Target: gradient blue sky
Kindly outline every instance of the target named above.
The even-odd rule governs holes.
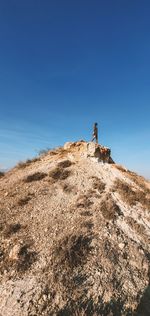
[[[100,135],[100,143],[111,147],[113,157],[116,161],[141,174],[150,179],[150,170],[149,166],[150,158],[150,32],[150,0],[140,0],[20,0],[0,0],[0,7],[0,157],[0,168],[8,168],[12,166],[18,161],[35,156],[40,149],[62,145],[66,141],[72,141],[80,139],[90,140],[91,136],[91,131],[94,120],[99,123]]]

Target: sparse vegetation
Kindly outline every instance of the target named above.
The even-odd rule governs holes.
[[[24,179],[24,182],[26,182],[39,181],[43,179],[48,175],[46,173],[40,172],[36,172],[36,173],[29,175]]]
[[[73,163],[69,160],[64,160],[58,163],[58,167],[63,168],[67,168],[71,166],[72,164]]]
[[[53,153],[51,152],[55,153],[56,152],[51,150],[53,149],[49,148],[45,148],[47,149],[43,149],[39,150],[38,154],[41,155],[39,156],[46,155],[48,153]]]
[[[24,272],[28,269],[29,269],[32,264],[37,260],[37,253],[34,251],[32,251],[30,250],[28,245],[26,244],[21,247],[18,255],[18,259],[16,263],[16,270],[19,272]]]
[[[29,204],[27,203],[31,200],[32,196],[35,196],[32,194],[28,194],[28,195],[24,197],[19,199],[18,201],[18,205],[21,206],[25,206],[23,205]]]
[[[70,176],[71,172],[70,170],[64,170],[63,168],[57,167],[55,168],[49,172],[49,176],[52,180],[53,178],[53,181],[64,180]]]
[[[117,215],[121,215],[121,211],[119,207],[112,199],[110,195],[108,195],[105,200],[102,201],[100,205],[100,209],[104,218],[107,220],[113,220],[115,219]]]
[[[143,224],[137,222],[136,220],[131,217],[126,217],[126,221],[131,228],[139,234],[142,235],[145,233],[145,229],[144,225],[141,225]]]
[[[77,234],[66,236],[63,241],[62,239],[59,244],[54,250],[54,265],[58,264],[62,267],[67,266],[72,269],[86,262],[89,253],[92,248],[90,245],[92,240],[92,236],[88,234],[82,233],[75,233]]]
[[[36,157],[32,159],[27,159],[27,160],[23,162],[19,162],[16,167],[16,168],[21,169],[23,169],[27,167],[33,163],[39,161],[40,159],[40,157]]]
[[[146,183],[145,179],[141,176],[140,176],[133,172],[129,171],[128,170],[127,175],[137,186],[138,186],[143,190],[145,190],[143,191],[147,194],[150,194],[150,190],[146,184]]]
[[[98,190],[99,193],[102,193],[105,189],[105,183],[101,181],[102,180],[97,177],[92,177],[93,181],[93,188],[97,190]]]
[[[125,202],[126,195],[130,195],[130,191],[141,192],[145,204],[149,193],[144,187],[144,183],[140,187],[133,181],[129,180],[128,171],[124,173],[118,171],[112,166],[95,162],[91,159],[82,157],[83,151],[86,145],[76,148],[78,141],[67,151],[62,148],[49,151],[46,156],[42,156],[40,163],[27,162],[28,168],[20,170],[12,169],[7,174],[0,182],[0,197],[1,201],[0,214],[0,235],[1,239],[0,250],[0,269],[2,314],[30,315],[82,316],[129,316],[134,315],[142,295],[146,289],[149,281],[149,274],[148,270],[150,257],[148,245],[148,223],[150,215],[140,204],[135,207],[131,208]],[[123,188],[111,187],[112,181],[116,179],[117,173],[123,180]],[[144,316],[148,315],[150,308],[148,298],[145,304],[148,311]],[[125,185],[129,186],[125,192],[120,193]],[[112,192],[111,188],[116,191],[116,195]]]
[[[114,167],[120,171],[124,172],[125,174],[127,171],[127,169],[122,166],[117,164],[113,164],[113,168]]]
[[[4,177],[5,173],[1,171],[0,172],[0,178],[3,177]]]
[[[76,207],[79,208],[86,208],[90,207],[93,203],[94,202],[90,200],[90,197],[87,197],[87,196],[83,194],[84,195],[80,195],[77,200]]]
[[[84,227],[88,229],[89,230],[93,228],[94,224],[93,225],[92,221],[85,221],[82,225],[82,227]]]
[[[89,211],[82,211],[80,214],[83,216],[92,216],[92,213]]]
[[[4,235],[5,237],[9,237],[13,234],[17,233],[21,228],[21,227],[20,223],[16,223],[12,224],[7,224],[5,230],[4,231]]]
[[[147,198],[146,194],[143,190],[137,189],[133,190],[130,185],[125,182],[118,179],[115,182],[114,188],[113,189],[119,193],[121,197],[124,202],[131,206],[133,206],[138,202],[142,204],[144,206],[150,209],[150,199]]]
[[[67,183],[62,183],[62,188],[65,193],[69,193],[73,192],[74,188],[74,187]]]

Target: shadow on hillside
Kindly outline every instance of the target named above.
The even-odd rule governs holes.
[[[139,304],[135,313],[134,316],[150,316],[150,286],[148,286],[144,292]]]
[[[130,316],[150,316],[150,286],[148,286],[144,292],[136,311],[134,312],[130,309],[124,309],[124,305],[125,301],[120,299],[117,300],[113,299],[109,302],[104,304],[101,298],[100,298],[98,303],[95,306],[95,304],[91,298],[86,300],[83,297],[76,301],[69,301],[64,308],[57,312],[57,316],[68,316],[72,315],[77,316],[83,315],[84,316],[93,316],[97,315],[104,316],[123,316],[121,315]]]

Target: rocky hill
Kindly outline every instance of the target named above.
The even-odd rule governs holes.
[[[49,151],[37,158],[19,164],[7,173],[0,176],[0,235],[1,239],[0,250],[0,316],[54,316],[78,316],[91,315],[128,316],[132,315],[143,316],[150,315],[149,261],[150,257],[150,182],[123,167],[114,164],[110,156],[110,151],[92,143],[81,142],[67,143],[64,147]]]

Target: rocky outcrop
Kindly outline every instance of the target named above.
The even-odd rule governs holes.
[[[97,144],[93,142],[87,142],[80,140],[82,141],[74,142],[69,142],[65,143],[64,148],[66,150],[75,151],[76,153],[80,153],[81,158],[82,157],[89,158],[96,158],[96,160],[100,162],[100,161],[110,163],[114,163],[114,162],[111,157],[111,150],[107,147],[105,147],[99,144]]]

